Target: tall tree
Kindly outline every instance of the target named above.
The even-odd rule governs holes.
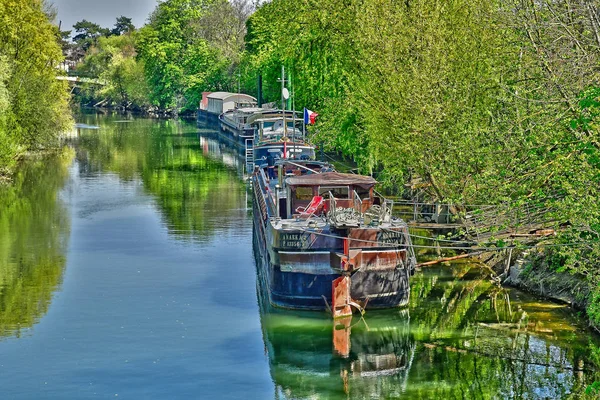
[[[110,30],[106,28],[102,28],[97,24],[83,19],[82,21],[78,21],[73,26],[76,34],[73,38],[73,40],[76,44],[78,48],[78,53],[82,56],[88,51],[91,46],[95,45],[100,37],[110,35]]]
[[[143,108],[150,105],[149,95],[150,91],[145,78],[143,60],[136,58],[135,42],[138,34],[134,32],[126,35],[104,37],[100,38],[96,46],[92,47],[78,68],[79,73],[98,78],[106,84],[100,86],[91,84],[85,87],[79,94],[79,99],[84,105],[90,100],[97,102],[103,99],[115,106],[130,108]]]
[[[0,169],[10,166],[22,152],[50,145],[71,120],[68,105],[68,92],[65,84],[55,79],[59,71],[55,68],[62,60],[62,53],[58,41],[59,33],[57,28],[51,24],[48,14],[44,11],[45,3],[38,1],[23,2],[16,0],[4,0],[0,5],[0,19],[2,27],[0,31],[0,95],[0,107],[4,109],[0,113]]]
[[[182,110],[196,110],[202,91],[212,88],[208,85],[209,78],[222,69],[222,65],[219,61],[217,51],[209,45],[207,41],[199,35],[193,23],[203,16],[211,2],[207,0],[167,0],[159,4],[151,16],[149,24],[141,29],[137,46],[140,58],[144,61],[146,76],[152,90],[151,96],[154,103],[163,108],[177,111]]]
[[[122,16],[118,17],[115,24],[115,27],[111,30],[111,34],[114,35],[120,35],[133,32],[135,29],[135,27],[132,22],[132,19],[127,17]]]

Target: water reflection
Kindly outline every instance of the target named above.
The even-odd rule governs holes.
[[[0,336],[20,335],[27,329],[32,327],[48,310],[53,294],[61,283],[65,265],[65,256],[70,228],[69,214],[57,195],[68,177],[68,168],[73,156],[72,152],[66,149],[59,154],[41,156],[25,161],[19,170],[12,184],[8,186],[0,186]]]
[[[268,302],[263,275],[265,259],[261,254],[256,240],[254,240],[254,251],[258,276],[257,283],[257,292],[265,350],[269,358],[270,371],[275,387],[275,398],[388,398],[401,393],[405,387],[415,347],[414,341],[411,337],[408,312],[397,310],[373,312],[366,321],[358,319],[338,320],[335,325],[326,313],[306,311],[293,311],[274,308]]]
[[[204,155],[210,157],[219,161],[230,168],[236,171],[239,177],[243,177],[246,172],[243,155],[243,149],[239,146],[229,141],[225,141],[220,135],[218,131],[213,128],[208,127],[199,122],[198,129],[198,134],[201,148]]]
[[[222,224],[234,222],[236,217],[245,217],[247,211],[236,208],[245,195],[243,182],[239,179],[235,166],[226,165],[203,145],[205,139],[200,136],[194,121],[185,121],[136,119],[127,124],[123,123],[123,116],[105,117],[99,118],[95,115],[84,115],[79,119],[89,125],[98,125],[100,130],[82,130],[78,142],[78,158],[81,176],[92,176],[100,171],[116,173],[122,181],[139,181],[144,191],[153,195],[169,232],[178,239],[207,241],[219,228],[228,228]]]
[[[413,277],[411,284],[411,331],[419,344],[413,367],[419,373],[412,376],[406,392],[416,399],[440,396],[455,398],[466,396],[470,398],[565,398],[570,395],[581,395],[598,376],[589,357],[589,340],[598,341],[581,323],[570,316],[571,311],[564,306],[541,302],[519,291],[503,289],[493,285],[484,270],[475,264],[457,263],[450,266],[427,269]]]
[[[356,315],[352,321],[337,321],[338,329],[326,314],[298,312],[275,309],[268,305],[261,279],[257,288],[265,346],[269,359],[271,374],[276,386],[276,398],[399,398],[422,399],[440,398],[499,399],[555,399],[584,397],[586,387],[600,378],[590,355],[590,340],[598,344],[597,338],[575,319],[566,306],[543,302],[516,290],[503,289],[493,283],[485,268],[475,264],[464,262],[422,270],[412,278],[409,309],[367,312],[362,322]],[[259,277],[263,260],[255,248],[255,255]]]

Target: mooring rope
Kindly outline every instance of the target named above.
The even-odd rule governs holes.
[[[578,243],[550,244],[522,245],[517,245],[513,244],[509,246],[501,247],[478,247],[456,246],[444,246],[426,245],[404,244],[383,242],[365,239],[351,238],[347,238],[354,241],[378,245],[381,247],[410,247],[418,249],[431,249],[454,250],[467,250],[475,252],[490,251],[504,251],[513,248],[529,249],[539,247],[563,247],[580,246],[592,243]],[[315,231],[303,228],[300,228],[301,231],[317,235],[338,239],[346,239],[347,237]],[[407,234],[411,237],[411,233]]]

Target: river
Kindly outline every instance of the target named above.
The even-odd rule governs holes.
[[[62,154],[34,157],[23,164],[12,186],[0,188],[0,391],[6,399],[208,399],[397,398],[540,399],[583,398],[586,388],[599,378],[600,342],[567,307],[537,299],[517,290],[497,288],[482,266],[463,261],[424,269],[411,278],[411,302],[406,309],[367,312],[363,320],[355,317],[350,328],[334,332],[348,343],[345,351],[333,346],[334,326],[325,313],[283,311],[268,307],[257,288],[256,265],[253,249],[250,195],[241,176],[244,165],[236,153],[217,141],[217,133],[207,127],[199,129],[193,121],[161,121],[117,115],[86,114],[78,116],[79,128]]]

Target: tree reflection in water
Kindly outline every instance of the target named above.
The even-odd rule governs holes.
[[[65,256],[70,228],[68,212],[59,199],[58,194],[68,176],[68,167],[74,155],[71,150],[65,148],[61,153],[34,157],[24,162],[21,166],[11,185],[0,186],[0,337],[16,335],[20,336],[24,330],[32,327],[47,311],[55,290],[60,286],[65,266]]]
[[[259,278],[257,290],[260,306],[264,342],[276,388],[275,396],[281,398],[402,398],[419,399],[442,398],[456,399],[525,398],[542,399],[583,398],[586,387],[599,377],[589,355],[590,337],[597,343],[596,338],[571,316],[571,311],[564,306],[540,301],[519,291],[500,288],[493,283],[485,268],[466,262],[426,269],[416,274],[411,280],[411,300],[408,308],[403,310],[367,311],[363,322],[356,315],[352,321],[338,321],[338,331],[326,313],[292,311],[273,308],[268,303],[263,289],[262,258],[255,239],[255,256]]]
[[[182,120],[168,120],[134,119],[127,123],[118,120],[124,116],[116,115],[111,117],[90,115],[84,115],[80,119],[91,125],[98,124],[101,132],[86,132],[78,138],[78,161],[84,173],[93,174],[99,171],[116,173],[122,181],[139,180],[143,189],[154,197],[170,235],[182,240],[203,241],[210,239],[216,230],[222,228],[224,221],[235,220],[235,215],[245,216],[245,210],[240,210],[237,206],[245,194],[243,181],[238,178],[236,170],[204,152],[195,122]]]

